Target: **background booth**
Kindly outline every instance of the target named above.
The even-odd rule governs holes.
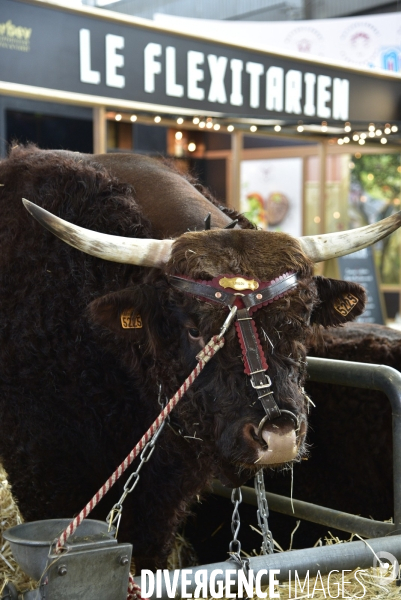
[[[261,227],[283,230],[298,236],[342,230],[378,220],[400,208],[401,150],[400,121],[401,75],[315,61],[305,57],[267,52],[191,34],[179,33],[164,25],[94,8],[69,8],[37,0],[2,0],[0,39],[0,154],[5,157],[9,144],[31,141],[45,148],[62,148],[84,152],[137,152],[171,159],[182,172],[191,172],[204,185],[208,186],[219,200],[248,214]],[[401,233],[375,248],[375,262],[385,302],[385,313],[393,320],[400,312],[401,270]],[[366,313],[364,318],[377,320],[377,314]],[[330,265],[333,275],[342,265]]]

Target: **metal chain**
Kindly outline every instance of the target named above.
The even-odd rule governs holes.
[[[234,506],[233,514],[232,515],[231,529],[233,536],[233,538],[229,545],[229,553],[235,555],[240,556],[241,548],[241,544],[238,539],[238,535],[240,527],[239,505],[242,501],[242,494],[240,488],[233,488],[231,496],[231,501]]]
[[[254,480],[255,490],[258,508],[257,511],[257,519],[263,538],[261,549],[262,554],[272,554],[274,550],[274,544],[273,537],[268,525],[268,521],[269,511],[266,496],[264,481],[263,471],[261,468],[257,473]]]
[[[242,497],[241,488],[233,488],[231,496],[231,501],[234,506],[232,517],[231,527],[233,538],[229,545],[230,560],[236,563],[243,571],[246,577],[248,577],[250,566],[249,557],[242,558],[240,554],[241,550],[241,544],[238,537],[240,526],[240,521],[239,506],[242,501]],[[245,600],[250,600],[247,595]]]
[[[112,525],[115,525],[115,537],[117,537],[123,509],[123,503],[128,495],[134,490],[138,483],[140,478],[140,472],[144,464],[149,461],[155,449],[155,445],[160,434],[168,418],[162,422],[160,426],[149,442],[144,447],[140,455],[140,462],[137,468],[129,477],[123,487],[123,493],[117,503],[113,506],[106,519],[110,532]],[[164,405],[162,399],[162,390],[161,385],[159,385],[158,398],[159,407],[164,408]]]

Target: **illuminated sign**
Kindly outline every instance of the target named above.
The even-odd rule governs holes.
[[[183,35],[114,18],[107,19],[89,13],[68,10],[62,7],[20,0],[1,0],[2,18],[0,25],[0,81],[106,98],[111,107],[113,99],[191,110],[240,117],[313,121],[319,120],[346,121],[390,121],[399,119],[401,87],[398,80],[276,55]],[[25,47],[24,54],[18,52],[18,61],[14,49]]]

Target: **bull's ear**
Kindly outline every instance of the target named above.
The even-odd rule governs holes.
[[[150,312],[152,312],[152,320],[156,320],[156,315],[158,304],[155,288],[148,285],[139,285],[134,288],[130,288],[109,294],[99,298],[89,304],[88,309],[88,314],[91,321],[107,329],[120,336],[124,336],[127,340],[140,338],[145,334],[146,336],[149,325]]]
[[[320,301],[314,310],[311,317],[311,322],[322,325],[325,327],[340,325],[348,321],[352,321],[363,312],[366,300],[366,293],[363,287],[356,283],[317,276],[314,280],[316,284]]]

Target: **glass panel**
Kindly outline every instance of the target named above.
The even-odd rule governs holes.
[[[93,131],[92,120],[21,111],[6,110],[6,118],[7,143],[12,145],[16,142],[21,143],[33,142],[42,148],[53,149],[61,148],[68,150],[89,153],[93,152]]]
[[[318,156],[311,156],[306,158],[304,194],[305,201],[304,212],[305,217],[304,228],[304,235],[316,235],[320,233],[322,215],[320,214],[319,191],[319,172],[320,160]]]
[[[325,229],[327,233],[345,230],[350,228],[348,210],[350,183],[350,172],[349,168],[350,160],[350,155],[345,154],[339,155],[328,155],[326,162],[326,210]]]
[[[258,226],[262,228],[274,231],[282,231],[295,236],[302,236],[302,180],[303,162],[301,157],[289,158],[266,159],[256,160],[246,160],[241,162],[241,190],[240,211]]]

